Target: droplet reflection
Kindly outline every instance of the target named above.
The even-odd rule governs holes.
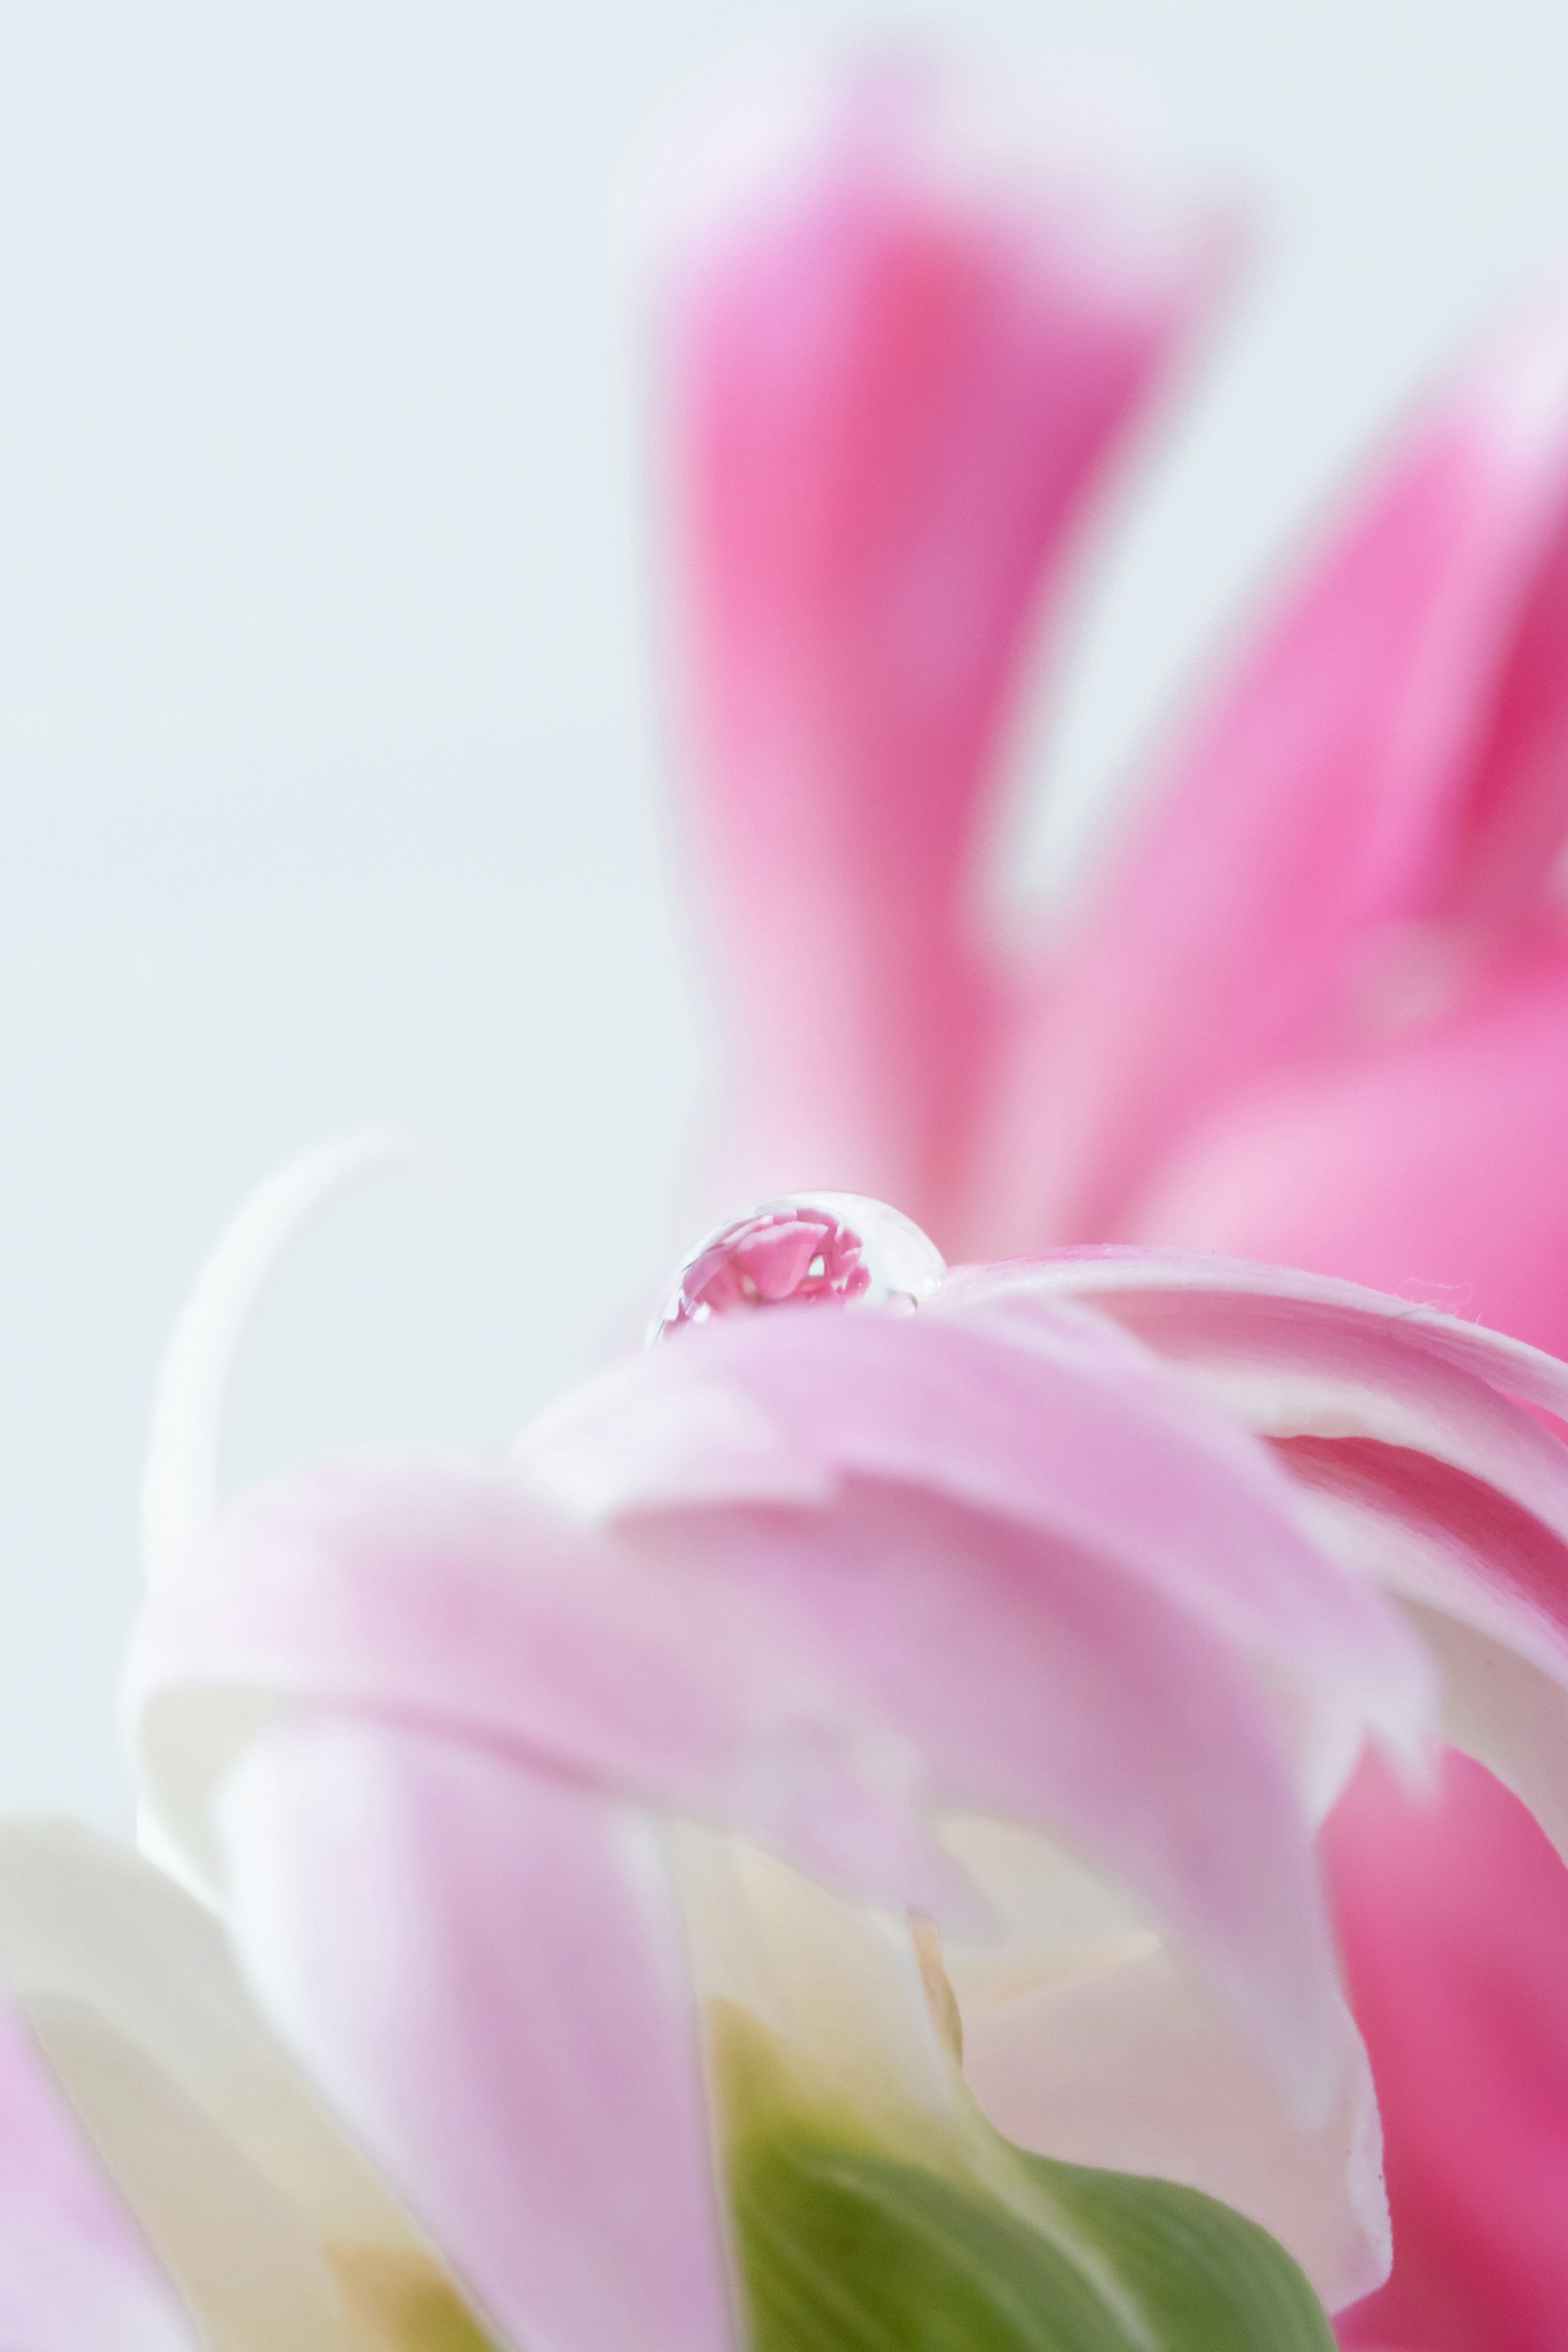
[[[663,1309],[649,1328],[650,1344],[682,1325],[704,1322],[716,1315],[772,1306],[834,1301],[843,1306],[881,1306],[899,1312],[913,1309],[947,1271],[937,1248],[911,1221],[881,1202],[849,1193],[784,1195],[724,1224],[707,1237],[678,1273]]]

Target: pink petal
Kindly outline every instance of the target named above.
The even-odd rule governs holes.
[[[1568,616],[1568,306],[1557,299],[1488,355],[1417,426],[1382,480],[1197,729],[1070,947],[1052,1003],[1018,1038],[1011,1102],[984,1150],[994,1190],[973,1214],[988,1249],[1045,1236],[1089,1240],[1125,1228],[1163,1160],[1238,1089],[1280,1059],[1353,1028],[1370,960],[1392,927],[1421,921],[1509,926],[1539,911],[1568,813],[1568,677],[1560,652]]]
[[[763,160],[668,265],[665,399],[681,581],[685,716],[709,892],[731,982],[733,1049],[744,1131],[725,1180],[731,1197],[756,1198],[824,1179],[896,1202],[940,1233],[993,1041],[997,989],[968,940],[985,800],[1042,594],[1059,571],[1089,491],[1215,283],[1231,240],[1215,217],[1148,195],[1089,154],[1100,124],[1071,117],[1041,125],[926,59],[875,54],[825,71],[804,94],[779,81],[684,135],[687,148],[748,149]]]
[[[1527,1344],[1430,1307],[1324,1276],[1201,1253],[1110,1246],[954,1277],[958,1298],[1003,1303],[1016,1317],[1065,1299],[1091,1305],[1197,1381],[1248,1426],[1268,1435],[1368,1438],[1424,1452],[1489,1484],[1552,1527],[1563,1527],[1568,1505],[1568,1455],[1525,1404],[1568,1417],[1568,1368]]]
[[[43,2060],[6,2004],[0,2001],[0,2340],[9,2352],[195,2352],[195,2336],[146,2244],[111,2189]]]
[[[330,1468],[258,1494],[221,1521],[185,1578],[150,1601],[133,1647],[126,1696],[149,1802],[185,1858],[215,1890],[223,1881],[209,1814],[219,1782],[258,1727],[287,1702],[374,1714],[771,1839],[807,1867],[936,1911],[953,1901],[954,1875],[910,1810],[908,1790],[858,1751],[840,1698],[808,1665],[749,1637],[724,1591],[694,1591],[689,1578],[659,1578],[593,1531],[564,1522],[504,1480],[450,1466],[389,1463]]]
[[[1140,1895],[1195,1953],[1251,2047],[1281,2082],[1296,2116],[1317,2121],[1338,2077],[1337,1990],[1300,1807],[1271,1717],[1251,1671],[1233,1650],[1146,1584],[1119,1573],[1113,1558],[921,1490],[850,1480],[830,1511],[712,1511],[641,1523],[636,1538],[651,1557],[744,1583],[757,1608],[757,1635],[813,1655],[881,1741],[902,1744],[918,1761],[928,1802],[942,1813],[991,1813],[1058,1832]]]
[[[232,1514],[190,1578],[150,1605],[132,1684],[150,1790],[170,1825],[221,1884],[207,1814],[222,1780],[268,1715],[285,1703],[367,1714],[745,1832],[846,1888],[962,1920],[976,1914],[923,1823],[933,1806],[996,1804],[1082,1838],[1200,1947],[1253,2032],[1300,2084],[1312,2074],[1329,1962],[1314,1917],[1301,1821],[1272,1724],[1237,1656],[1105,1551],[931,1492],[852,1483],[805,1512],[663,1511],[635,1525],[638,1559],[543,1516],[525,1496],[469,1475],[362,1470],[306,1479]],[[1194,1551],[1222,1549],[1224,1480],[1182,1497]],[[1239,1549],[1293,1538],[1257,1512],[1234,1536]],[[1132,1483],[1140,1457],[1125,1433],[1106,1474]],[[1002,1669],[1026,1676],[1009,1713],[988,1687]],[[1173,1498],[1152,1472],[1151,1509]],[[1283,1620],[1310,1640],[1310,1610]],[[1378,1608],[1347,1586],[1377,1632]],[[1318,1566],[1331,1598],[1344,1580]]]
[[[1568,1143],[1568,941],[1550,933],[1500,964],[1447,1017],[1379,1043],[1289,1068],[1237,1097],[1172,1160],[1138,1210],[1138,1229],[1166,1243],[1240,1252],[1421,1297],[1435,1297],[1560,1355],[1568,1355],[1568,1191],[1560,1179]]]
[[[1532,1671],[1554,1679],[1568,1700],[1568,1517],[1559,1515],[1558,1532],[1483,1480],[1411,1448],[1350,1437],[1290,1439],[1280,1444],[1280,1456],[1321,1506],[1321,1523],[1342,1536],[1345,1555],[1421,1608],[1424,1620],[1451,1619],[1492,1643],[1502,1643]],[[1568,1828],[1568,1780],[1565,1773],[1555,1798],[1559,1824]],[[1520,1706],[1520,1728],[1541,1709]]]
[[[1323,1838],[1352,2005],[1370,2050],[1383,2117],[1395,2259],[1390,2284],[1341,2320],[1342,2343],[1400,2352],[1556,2352],[1568,2304],[1568,1993],[1562,1959],[1568,1944],[1568,1873],[1521,1807],[1479,1766],[1449,1753],[1437,1806],[1410,1802],[1375,1761],[1369,1761],[1331,1819]]]
[[[732,2342],[692,2010],[678,1930],[656,1844],[592,1793],[485,1751],[390,1726],[305,1716],[262,1733],[237,1774],[224,1809],[233,1935],[258,1998],[346,2120],[518,2343],[595,2352],[728,2352]]]
[[[721,1391],[747,1401],[747,1468],[758,1474],[763,1430],[772,1430],[773,1471],[762,1500],[805,1479],[852,1473],[948,1496],[985,1513],[1014,1517],[1068,1545],[1090,1551],[1194,1611],[1219,1632],[1364,1710],[1395,1738],[1407,1736],[1425,1713],[1427,1682],[1419,1655],[1375,1597],[1332,1570],[1304,1530],[1289,1486],[1229,1416],[1213,1412],[1091,1318],[1051,1306],[1046,1288],[1069,1286],[1056,1266],[1038,1270],[1039,1297],[1023,1327],[999,1298],[944,1286],[916,1317],[775,1313],[694,1328],[575,1395],[524,1437],[521,1458],[532,1484],[569,1506],[624,1517],[710,1498],[722,1479],[702,1420],[683,1435],[680,1396]],[[638,1433],[644,1422],[659,1438],[657,1448]]]

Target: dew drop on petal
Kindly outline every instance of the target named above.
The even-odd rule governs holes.
[[[707,1321],[717,1315],[774,1306],[826,1302],[908,1311],[918,1306],[945,1275],[945,1263],[932,1243],[910,1220],[881,1202],[850,1193],[784,1195],[723,1224],[704,1239],[676,1276],[665,1305],[648,1329],[650,1344],[681,1326]]]

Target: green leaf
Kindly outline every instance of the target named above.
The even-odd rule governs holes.
[[[1013,2148],[968,2105],[951,2133],[914,2116],[901,2136],[817,2100],[791,2099],[787,2074],[760,2027],[740,2032],[731,2021],[721,2082],[734,2125],[727,2152],[737,2254],[754,2352],[1335,2352],[1327,2316],[1297,2265],[1265,2231],[1215,2200],[1172,2184],[1050,2162]]]

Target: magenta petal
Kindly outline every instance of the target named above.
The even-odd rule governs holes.
[[[758,1197],[824,1180],[892,1200],[941,1234],[967,1120],[990,1059],[996,989],[967,940],[984,803],[1042,591],[1058,569],[1088,494],[1212,284],[1231,239],[1213,216],[1153,204],[1089,153],[1093,125],[1021,122],[931,60],[876,55],[823,73],[788,133],[792,88],[765,89],[743,126],[763,163],[670,262],[665,300],[665,401],[681,572],[687,730],[710,894],[728,972],[740,1108],[751,1126],[725,1175],[731,1197]],[[734,152],[743,140],[728,108],[686,142]]]
[[[1557,301],[1489,355],[1428,415],[1199,728],[1071,945],[1040,1031],[1020,1037],[1012,1102],[987,1150],[994,1196],[975,1212],[987,1244],[1097,1238],[1124,1228],[1163,1158],[1243,1083],[1354,1020],[1371,955],[1391,926],[1444,919],[1507,926],[1539,911],[1565,822],[1568,678],[1560,652],[1568,587],[1568,310]]]
[[[195,2352],[195,2336],[145,2242],[112,2190],[44,2062],[6,2004],[0,2002],[0,2344],[17,2352]]]
[[[1352,2005],[1371,2055],[1382,2116],[1395,2259],[1389,2285],[1341,2319],[1342,2343],[1394,2352],[1557,2352],[1568,2304],[1568,1872],[1518,1802],[1479,1766],[1449,1753],[1437,1805],[1411,1802],[1375,1762],[1368,1762],[1331,1820],[1323,1839]]]
[[[1224,1249],[1349,1277],[1387,1290],[1436,1298],[1560,1355],[1568,1355],[1568,941],[1551,934],[1509,960],[1449,1017],[1383,1043],[1288,1069],[1245,1094],[1192,1138],[1138,1209],[1138,1227],[1165,1243]]]
[[[223,1812],[236,1947],[259,2000],[363,2145],[517,2343],[604,2352],[730,2352],[732,2341],[690,1993],[660,1854],[650,1835],[582,1788],[528,1771],[486,1751],[380,1725],[305,1717],[261,1734],[236,1776]]]

